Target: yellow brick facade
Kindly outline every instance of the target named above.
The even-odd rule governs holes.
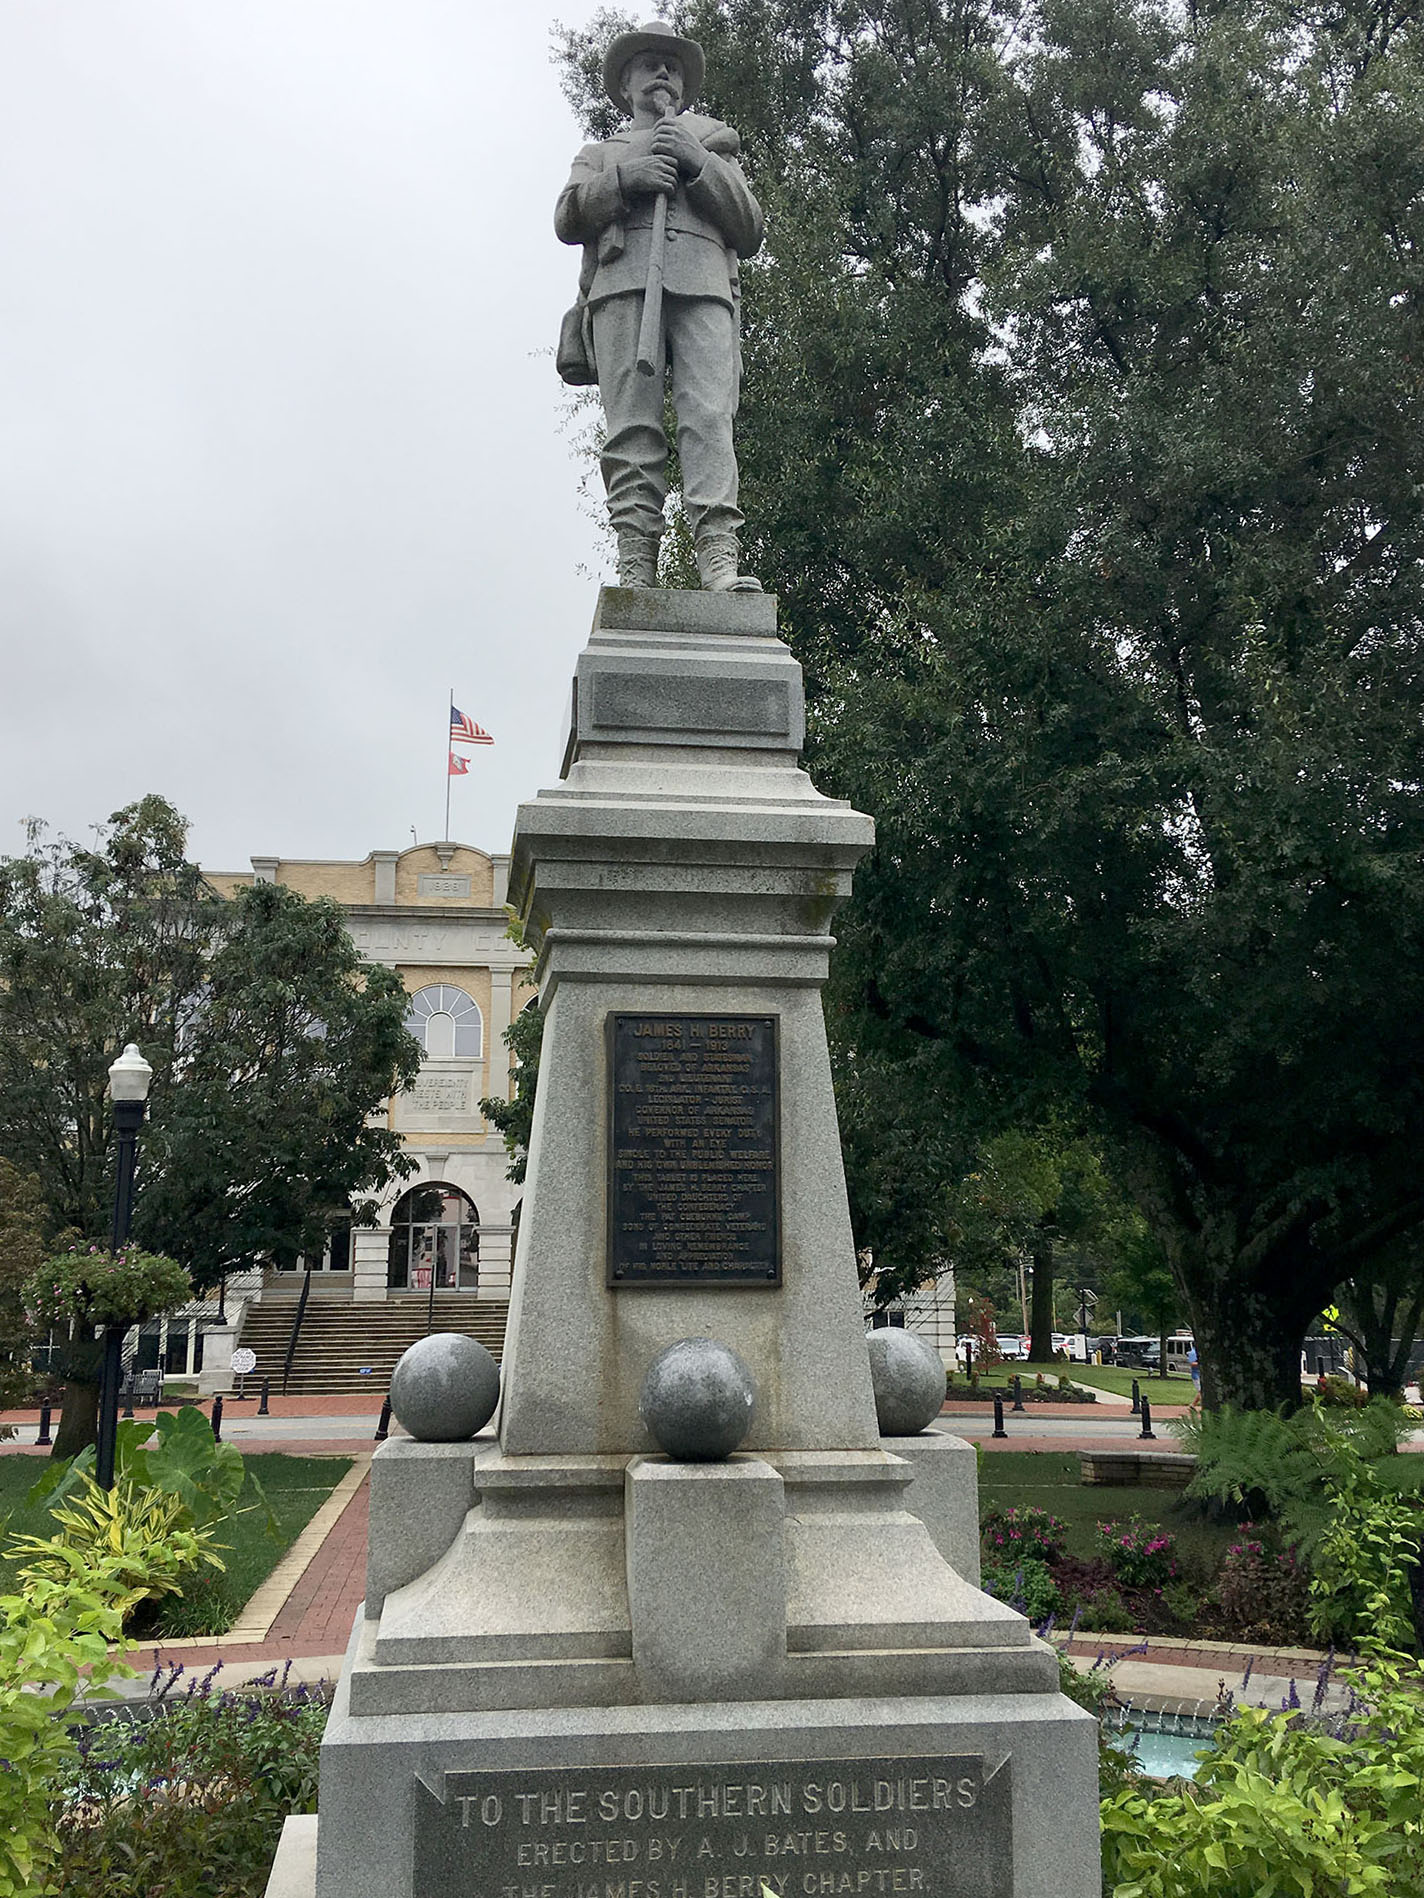
[[[506,1179],[507,1158],[501,1137],[478,1114],[479,1097],[512,1094],[512,1074],[502,1031],[536,993],[526,978],[530,958],[508,939],[504,903],[509,859],[464,844],[414,845],[403,851],[374,851],[359,862],[254,856],[251,871],[206,872],[211,887],[228,897],[260,880],[282,884],[308,899],[331,897],[345,908],[351,933],[362,957],[394,967],[409,995],[440,984],[459,989],[479,1007],[482,1024],[481,1057],[427,1055],[414,1086],[388,1103],[388,1123],[397,1129],[418,1170],[387,1192],[374,1228],[354,1230],[351,1246],[353,1294],[358,1300],[387,1297],[386,1262],[392,1207],[414,1185],[444,1184],[473,1203],[484,1242],[484,1259],[497,1258],[518,1191]]]

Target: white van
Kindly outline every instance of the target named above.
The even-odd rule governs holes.
[[[1194,1340],[1191,1334],[1175,1334],[1165,1340],[1167,1354],[1164,1375],[1190,1377],[1191,1371],[1189,1356],[1194,1347]]]

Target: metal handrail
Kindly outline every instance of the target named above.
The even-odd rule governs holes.
[[[309,1263],[305,1270],[303,1283],[290,1333],[285,1355],[282,1377],[282,1392],[285,1396],[301,1328],[310,1293],[312,1278],[312,1268]]]

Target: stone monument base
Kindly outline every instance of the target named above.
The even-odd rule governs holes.
[[[265,1891],[265,1898],[314,1898],[316,1887],[316,1866],[318,1831],[317,1814],[290,1815],[284,1823],[272,1869]]]
[[[543,1898],[761,1898],[762,1882],[782,1898],[1095,1898],[1099,1887],[1096,1722],[1055,1691],[562,1708],[450,1714],[352,1715],[350,1700],[354,1637],[323,1745],[319,1871],[314,1884],[294,1840],[289,1875],[268,1889],[273,1898]]]
[[[520,809],[509,888],[537,954],[544,1031],[496,1435],[461,1442],[388,1440],[373,1459],[367,1589],[322,1746],[317,1898],[1099,1898],[1096,1720],[1060,1694],[1057,1657],[1008,1606],[979,1591],[973,1448],[945,1433],[880,1438],[821,1001],[835,911],[874,832],[868,817],[818,792],[798,763],[804,739],[803,684],[768,597],[605,589],[576,674],[562,781]],[[716,1463],[674,1460],[641,1411],[645,1378],[668,1347],[711,1338],[741,1358],[756,1392],[739,1450]],[[312,1890],[293,1837],[283,1863]]]

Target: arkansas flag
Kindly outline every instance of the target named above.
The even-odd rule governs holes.
[[[449,754],[448,776],[467,775],[469,768],[469,760],[457,754],[452,750]]]

